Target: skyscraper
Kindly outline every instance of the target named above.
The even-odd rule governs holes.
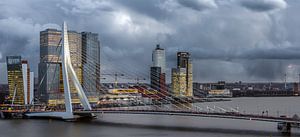
[[[165,50],[161,48],[160,49],[160,45],[157,45],[155,49],[153,51],[152,56],[152,60],[153,64],[151,68],[150,69],[151,89],[152,88],[156,90],[161,92],[161,94],[159,95],[165,96],[167,91],[166,87],[165,74],[165,64],[166,66],[165,59]]]
[[[192,63],[190,58],[190,54],[187,52],[178,52],[177,55],[177,68],[173,68],[172,71],[172,89],[175,95],[182,96],[193,96],[193,78],[192,67]]]
[[[48,29],[40,32],[40,62],[38,68],[39,66],[38,79],[39,83],[38,84],[39,97],[39,101],[46,103],[47,103],[49,99],[59,98],[59,94],[57,93],[63,92],[63,87],[59,85],[62,82],[61,61],[60,55],[62,51],[61,44],[60,46],[61,36],[61,32],[55,29]]]
[[[61,61],[61,31],[54,29],[48,29],[40,32],[40,52],[39,75],[39,82],[40,100],[43,102],[53,104],[60,104],[64,102],[62,102],[63,96],[63,86],[62,82],[63,82],[62,76]],[[81,34],[74,31],[69,31],[68,33],[70,49],[71,62],[80,83],[82,83],[82,45]],[[72,92],[71,96],[72,96],[74,102],[79,100],[73,84],[70,84],[70,88]]]
[[[8,75],[9,95],[9,101],[14,103],[12,104],[20,104],[20,105],[33,103],[32,102],[33,98],[33,86],[34,82],[33,81],[33,76],[34,78],[33,72],[30,72],[30,69],[27,61],[21,59],[21,56],[8,56],[7,59],[7,71]]]
[[[161,67],[151,67],[150,70],[150,75],[151,73],[150,78],[151,82],[150,80],[151,88],[154,89],[155,89],[159,91],[160,89],[160,83],[159,85],[160,81],[161,69]]]
[[[82,61],[83,57],[82,52],[82,38],[81,33],[79,33],[75,31],[68,31],[68,35],[70,55],[72,65],[79,81],[82,86],[83,82],[83,68]],[[72,102],[75,103],[79,103],[79,99],[78,94],[76,91],[76,89],[73,83],[70,82],[70,86]],[[69,81],[71,81],[70,79]]]
[[[159,44],[157,44],[155,49],[153,50],[152,57],[153,67],[160,67],[161,69],[161,73],[165,73],[166,62],[165,51],[162,47],[161,49]]]
[[[172,89],[175,96],[185,96],[187,95],[186,78],[186,68],[173,68],[172,71],[172,81],[171,79],[172,85]]]
[[[82,54],[83,72],[83,87],[87,90],[87,94],[93,94],[95,95],[99,90],[100,92],[100,42],[98,38],[98,34],[96,33],[87,32],[83,32],[81,33],[82,37]]]
[[[24,100],[25,104],[29,104],[32,103],[33,99],[33,92],[34,88],[33,90],[34,81],[31,79],[35,77],[34,76],[33,72],[30,72],[30,68],[27,60],[23,60],[21,61],[22,63],[22,72],[23,78]]]
[[[40,32],[40,52],[39,75],[39,81],[40,101],[51,104],[63,104],[63,94],[64,90],[63,83],[62,71],[61,60],[61,50],[62,50],[60,42],[61,42],[61,31],[54,29],[48,29]],[[71,62],[76,74],[79,81],[83,86],[85,91],[91,91],[87,94],[97,91],[100,89],[100,43],[98,39],[98,34],[92,33],[87,32],[79,33],[75,31],[68,31],[68,36],[70,52]],[[71,97],[73,103],[79,103],[79,99],[76,90],[75,86],[70,82]],[[95,76],[99,74],[99,77]],[[94,70],[91,69],[93,66]]]
[[[22,67],[21,56],[9,56],[6,58],[7,62],[7,68],[9,92],[10,102],[13,101],[14,104],[24,104],[24,88],[22,71]]]

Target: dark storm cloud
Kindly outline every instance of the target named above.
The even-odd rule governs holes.
[[[123,6],[127,7],[129,9],[144,15],[157,19],[163,19],[167,17],[169,15],[166,12],[159,7],[160,3],[162,3],[162,1],[160,0],[148,0],[144,1],[138,0],[129,0],[131,1],[123,0],[117,0],[117,2]]]
[[[250,77],[255,77],[265,79],[280,79],[285,74],[280,72],[284,72],[286,69],[285,65],[282,60],[276,60],[272,59],[274,60],[253,60],[246,63],[248,64],[244,64],[246,72],[247,72]]]
[[[284,48],[286,49],[279,48],[273,49],[257,50],[253,50],[249,51],[244,54],[241,54],[240,56],[234,57],[236,58],[253,59],[273,59],[290,60],[295,60],[300,59],[300,55],[299,54],[300,48],[298,47],[296,48]]]
[[[0,21],[0,27],[2,28],[0,32],[0,50],[2,55],[5,56],[19,55],[23,57],[24,59],[28,59],[33,62],[38,62],[39,57],[37,53],[39,52],[39,47],[38,49],[39,41],[39,31],[49,27],[56,28],[58,27],[54,24],[47,24],[43,25],[32,23],[34,22],[30,19],[25,19],[17,17],[16,18],[12,17],[8,17],[10,18],[2,19]],[[35,67],[37,64],[32,63],[33,67],[32,66],[33,70],[36,70]],[[5,60],[4,56],[1,60],[1,62],[5,61]]]
[[[212,59],[225,60],[244,59],[250,60],[261,59],[265,59],[284,60],[296,60],[300,59],[300,53],[299,55],[300,48],[298,47],[294,47],[296,48],[286,48],[266,49],[259,49],[247,50],[232,52],[227,52],[223,50],[219,49],[209,50],[206,49],[192,50],[194,54],[193,57],[195,59]],[[170,57],[172,56],[171,54],[169,58],[176,59],[176,57]]]
[[[218,7],[217,6],[214,0],[177,0],[178,2],[184,6],[189,7],[187,8],[191,8],[195,10],[201,11],[207,9],[214,8]]]
[[[251,10],[260,12],[273,10],[275,9],[279,9],[286,8],[287,4],[285,1],[286,0],[240,0],[240,4],[245,7]]]
[[[300,70],[300,57],[298,53],[300,42],[300,33],[294,28],[299,28],[300,20],[297,15],[300,6],[300,2],[296,1],[272,0],[149,0],[64,0],[54,0],[50,1],[42,0],[0,0],[0,62],[5,62],[5,56],[15,54],[20,55],[29,60],[34,71],[37,72],[37,65],[39,58],[39,32],[47,28],[60,28],[60,24],[65,20],[68,24],[69,29],[79,31],[90,31],[99,33],[101,44],[101,64],[103,72],[116,72],[123,71],[131,76],[140,75],[147,78],[151,64],[151,53],[157,43],[166,49],[168,64],[167,75],[170,76],[170,68],[175,67],[176,51],[186,51],[191,52],[194,65],[194,77],[196,81],[238,80],[280,80],[282,74],[290,72],[292,74]],[[293,69],[288,69],[290,65]]]

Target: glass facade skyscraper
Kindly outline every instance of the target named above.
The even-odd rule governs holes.
[[[61,72],[61,60],[60,56],[61,52],[61,47],[60,43],[61,39],[61,32],[55,29],[48,29],[40,32],[40,59],[38,76],[39,82],[38,91],[41,92],[37,94],[39,94],[39,101],[46,103],[47,103],[49,99],[56,98],[58,98],[58,93],[63,92],[63,88],[60,87],[60,82],[62,81],[60,76]]]
[[[160,45],[156,45],[156,48],[153,50],[152,55],[152,62],[153,64],[151,68],[150,67],[150,72],[151,88],[157,90],[158,92],[159,90],[161,94],[159,95],[164,96],[167,94],[165,75],[165,64],[166,66],[165,57],[165,50],[161,48],[160,49]]]
[[[61,52],[62,47],[60,43],[61,41],[61,31],[54,29],[48,29],[40,32],[40,52],[39,75],[39,81],[40,101],[45,103],[56,104],[61,104],[63,100],[63,82],[62,78],[61,59]],[[81,57],[82,51],[81,34],[74,31],[68,31],[69,39],[71,62],[80,83],[82,83],[82,59]],[[73,84],[71,84],[70,87],[72,95],[71,95],[74,100],[79,100]]]
[[[71,63],[74,69],[78,79],[81,85],[83,84],[83,72],[82,57],[83,59],[82,52],[82,39],[81,34],[75,31],[68,31],[68,35],[69,45],[70,51]],[[70,86],[72,102],[75,103],[79,103],[79,98],[75,87],[73,83],[69,79],[70,83]]]
[[[32,103],[33,97],[33,86],[34,82],[33,78],[34,76],[33,72],[30,72],[30,70],[29,65],[27,60],[23,60],[22,61],[21,56],[7,56],[7,71],[8,77],[9,97],[9,102],[15,104],[23,105]]]
[[[87,95],[96,96],[97,96],[97,92],[100,91],[100,42],[98,38],[98,34],[96,33],[87,32],[83,32],[81,33],[82,37],[82,53],[83,73],[83,86],[86,91]]]
[[[155,89],[159,91],[160,89],[160,79],[161,71],[161,67],[151,67],[150,70],[151,77],[150,75],[151,82],[150,80],[151,88],[154,89]]]
[[[9,99],[11,103],[13,101],[14,104],[24,104],[24,87],[23,82],[22,67],[21,56],[9,56],[6,58],[7,64],[8,84],[9,90]],[[12,98],[15,97],[14,99]]]
[[[177,68],[173,68],[172,71],[172,89],[175,95],[178,96],[193,96],[193,78],[192,67],[192,63],[190,57],[190,53],[186,52],[178,52],[177,55]]]
[[[40,52],[39,75],[39,90],[40,100],[45,103],[54,104],[60,104],[64,103],[63,96],[64,95],[61,60],[62,45],[60,44],[62,31],[54,29],[47,29],[40,32]],[[81,33],[74,31],[68,31],[68,35],[70,52],[71,62],[76,74],[79,81],[83,86],[84,90],[91,92],[87,93],[89,99],[89,94],[93,91],[98,91],[100,88],[100,43],[98,39],[98,34],[85,32]],[[71,93],[72,103],[79,103],[79,99],[77,94],[76,89],[72,82],[70,82],[70,87]],[[95,76],[99,74],[99,77]]]

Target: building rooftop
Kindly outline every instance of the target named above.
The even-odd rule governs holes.
[[[161,45],[159,44],[157,44],[156,47],[155,51],[156,50],[165,50],[159,46]]]

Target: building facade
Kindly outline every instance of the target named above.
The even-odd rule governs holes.
[[[152,55],[152,61],[153,65],[151,66],[156,67],[160,67],[161,69],[161,73],[165,73],[166,66],[166,62],[165,51],[163,48],[161,48],[159,44],[155,46],[157,47],[153,50]]]
[[[100,42],[98,38],[98,34],[89,32],[83,32],[81,33],[82,37],[82,53],[83,73],[83,86],[86,91],[87,95],[96,96],[100,90]]]
[[[165,50],[161,48],[160,49],[160,45],[157,45],[155,49],[153,50],[152,55],[152,63],[153,63],[151,68],[150,69],[150,78],[151,88],[156,90],[160,92],[160,94],[159,95],[163,97],[167,95],[166,77],[165,68],[166,63],[165,54]]]
[[[68,35],[69,45],[70,55],[72,67],[73,67],[77,77],[81,85],[83,84],[83,70],[82,57],[83,59],[82,50],[82,40],[81,33],[79,33],[75,31],[68,31]],[[78,94],[76,90],[75,86],[71,81],[71,79],[69,80],[71,93],[72,102],[75,103],[79,103],[79,99]],[[61,85],[63,85],[62,83]]]
[[[28,61],[24,60],[21,59],[21,56],[8,56],[7,59],[7,69],[8,79],[9,95],[8,102],[15,104],[23,105],[32,103],[33,97],[34,92],[33,94],[34,89],[33,85],[34,83],[33,79],[34,77],[34,73],[30,71]]]
[[[0,84],[0,104],[7,104],[8,102],[9,101],[5,99],[8,97],[9,93],[9,91],[8,84]]]
[[[9,100],[15,104],[24,104],[24,87],[23,82],[22,67],[21,56],[9,56],[6,58],[7,62],[7,70],[9,93]]]
[[[62,48],[61,43],[61,31],[54,29],[48,29],[40,32],[40,52],[39,75],[39,92],[40,97],[39,97],[42,102],[54,105],[57,104],[63,104],[64,94],[63,95],[64,90],[63,83],[61,57]],[[100,48],[100,44],[98,40],[98,34],[90,33],[79,33],[75,31],[68,31],[68,36],[70,52],[71,62],[74,69],[77,77],[80,83],[86,91],[97,91],[97,86],[99,86],[98,89],[100,88],[100,76],[97,80],[96,75],[100,75]],[[75,87],[71,81],[70,86],[71,93],[72,103],[79,103],[79,98]],[[98,58],[98,60],[94,61],[90,60],[91,57]],[[91,66],[97,68],[92,72],[91,72],[90,68]],[[98,63],[93,66],[92,66],[93,63]],[[86,75],[93,75],[94,77],[88,76]],[[99,83],[99,85],[96,85],[96,82]],[[90,85],[95,85],[94,88]],[[95,98],[92,99],[95,100]]]
[[[29,104],[33,103],[33,102],[34,94],[33,96],[34,86],[33,88],[34,84],[34,73],[32,72],[30,72],[30,68],[27,60],[23,60],[21,61],[22,63],[22,72],[23,78],[24,100],[25,104]]]
[[[151,67],[150,70],[150,80],[151,88],[159,91],[160,89],[160,79],[161,71],[161,67]]]
[[[54,29],[48,29],[40,32],[40,52],[39,75],[39,82],[40,100],[45,103],[56,104],[63,103],[59,100],[63,100],[63,80],[62,76],[61,55],[62,49],[61,42],[61,31]],[[80,83],[82,84],[82,55],[81,57],[82,51],[81,34],[74,31],[68,31],[70,50],[71,62]],[[76,90],[74,85],[70,83],[71,94],[72,98],[78,100],[78,96],[75,90]]]
[[[177,55],[177,68],[173,68],[172,71],[172,89],[173,93],[177,96],[181,96],[192,97],[193,95],[193,78],[192,67],[192,63],[190,57],[190,53],[186,52],[178,52]]]
[[[175,96],[186,96],[187,94],[186,77],[186,69],[184,68],[173,68],[172,71],[172,76],[171,80],[172,84],[172,90]]]
[[[38,84],[39,97],[38,97],[40,102],[47,103],[49,99],[59,98],[59,94],[57,93],[63,93],[63,87],[59,86],[62,81],[62,79],[61,74],[62,76],[61,67],[61,60],[60,55],[62,51],[62,48],[60,44],[61,40],[61,32],[55,29],[48,29],[40,32],[40,62],[38,68],[39,66],[38,79],[39,83]]]

